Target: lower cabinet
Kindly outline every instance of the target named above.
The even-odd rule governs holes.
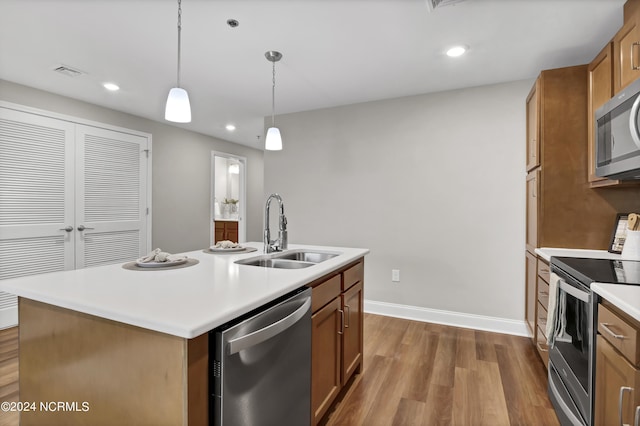
[[[214,221],[214,229],[215,233],[214,238],[214,244],[220,241],[227,240],[238,243],[238,221]]]
[[[317,425],[329,409],[344,386],[355,372],[359,372],[362,364],[363,344],[363,258],[356,263],[350,265],[343,271],[310,284],[312,288],[312,352],[311,425]]]
[[[596,426],[640,424],[640,342],[638,338],[640,333],[640,323],[618,312],[611,306],[605,306],[601,304],[598,308],[598,332],[596,346],[595,422]]]

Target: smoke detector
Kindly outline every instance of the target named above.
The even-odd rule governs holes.
[[[426,0],[427,5],[429,12],[433,12],[436,8],[439,8],[456,4],[461,2],[465,0]]]
[[[53,67],[53,71],[60,73],[69,77],[77,77],[86,74],[86,73],[77,69],[61,64]]]

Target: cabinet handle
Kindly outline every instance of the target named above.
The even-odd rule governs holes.
[[[89,227],[85,227],[84,225],[80,225],[77,227],[78,231],[91,230],[95,229],[96,228]]]
[[[539,351],[544,352],[548,352],[548,349],[544,349],[540,344],[538,341],[536,344]]]
[[[338,334],[342,335],[344,334],[345,322],[345,317],[344,312],[343,310],[339,310],[341,317],[341,322],[340,329],[338,332]]]
[[[635,59],[634,55],[635,47],[640,45],[640,42],[634,42],[631,44],[630,51],[630,61],[631,69],[634,70],[640,70],[640,66],[635,65]]]
[[[73,231],[73,227],[70,225],[63,228],[61,228],[59,229],[67,232],[71,232]]]
[[[344,307],[346,312],[345,313],[346,318],[345,323],[345,328],[349,328],[350,324],[350,307],[349,305],[345,305]]]
[[[625,336],[623,335],[617,334],[607,327],[611,325],[608,323],[600,323],[600,326],[615,339],[625,339]]]
[[[640,406],[637,406],[635,411],[634,422],[634,426],[640,426]]]
[[[619,405],[618,410],[619,422],[620,426],[625,426],[623,425],[622,414],[622,409],[624,394],[625,390],[630,392],[634,390],[632,389],[634,388],[623,386],[621,388],[620,386],[619,399]]]

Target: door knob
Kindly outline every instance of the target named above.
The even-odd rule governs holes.
[[[83,225],[79,225],[77,228],[78,231],[91,230],[95,229],[96,228],[86,227]]]
[[[60,228],[60,230],[65,230],[63,231],[69,232],[73,231],[73,227],[69,225],[64,228]]]

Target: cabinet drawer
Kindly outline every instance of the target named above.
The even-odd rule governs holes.
[[[640,359],[638,355],[638,329],[630,324],[616,313],[610,310],[606,307],[600,304],[598,308],[598,331],[602,336],[606,340],[619,351],[633,364],[637,366],[640,365]]]
[[[548,264],[543,261],[539,259],[538,262],[538,268],[537,272],[539,277],[540,277],[547,283],[549,283],[550,279],[550,269]]]
[[[363,270],[364,264],[362,261],[343,272],[343,278],[342,291],[346,290],[358,282],[363,280]]]
[[[538,289],[538,302],[546,309],[548,309],[549,301],[549,284],[543,280],[539,276],[537,281]]]
[[[543,330],[539,326],[537,329],[536,348],[544,363],[548,369],[548,361],[549,357],[548,350],[547,339],[545,335]]]
[[[546,338],[547,316],[547,307],[542,305],[538,302],[538,307],[537,322],[538,326],[541,330],[544,338],[544,342],[546,343]]]
[[[341,274],[337,274],[324,282],[312,288],[312,312],[316,311],[340,295],[341,291]]]

